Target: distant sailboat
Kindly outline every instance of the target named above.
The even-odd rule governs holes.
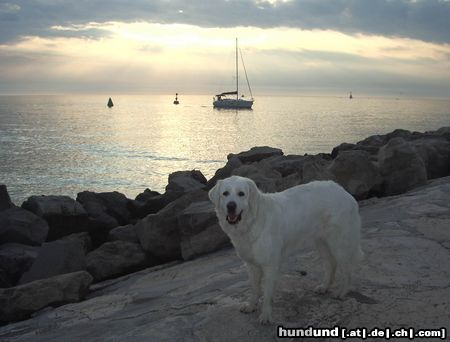
[[[242,52],[241,55],[242,65],[243,65],[247,83],[251,97],[251,99],[247,100],[243,98],[239,98],[239,80],[238,75],[239,77],[238,58],[238,40],[236,37],[236,60],[235,64],[236,72],[236,91],[225,92],[218,94],[214,97],[213,106],[216,108],[239,109],[251,109],[254,101],[248,79],[244,63],[243,64]],[[228,95],[236,95],[236,98],[227,98]]]
[[[109,98],[107,105],[109,108],[113,107],[114,105],[111,98]]]
[[[176,93],[176,96],[174,102],[173,100],[173,104],[178,105],[179,104],[178,97],[178,93]]]

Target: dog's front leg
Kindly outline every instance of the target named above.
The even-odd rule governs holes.
[[[246,313],[254,312],[257,307],[258,301],[261,295],[261,288],[262,272],[260,267],[252,264],[246,263],[246,265],[248,272],[250,287],[250,295],[248,301],[241,306],[240,311]]]
[[[272,322],[272,301],[273,293],[275,286],[276,280],[278,276],[278,266],[270,265],[272,266],[263,266],[263,279],[262,283],[263,291],[263,302],[262,309],[261,313],[259,317],[259,322],[262,324],[267,324]]]

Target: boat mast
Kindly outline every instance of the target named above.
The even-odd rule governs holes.
[[[239,85],[238,72],[238,38],[236,38],[236,97],[237,101],[239,98],[238,83]]]

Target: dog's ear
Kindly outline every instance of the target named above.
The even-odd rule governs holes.
[[[249,193],[249,200],[251,203],[255,203],[256,201],[256,197],[260,194],[260,190],[258,188],[256,184],[252,179],[248,179]]]
[[[222,180],[218,180],[214,187],[208,192],[209,199],[213,202],[212,203],[216,205],[217,206],[219,201],[220,195],[220,190],[222,182]]]

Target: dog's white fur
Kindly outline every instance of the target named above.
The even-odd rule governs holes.
[[[360,220],[358,204],[350,194],[337,184],[331,181],[317,181],[293,187],[282,192],[268,194],[260,192],[255,183],[250,179],[237,176],[233,176],[223,180],[219,180],[209,193],[209,197],[214,204],[220,225],[224,231],[230,238],[238,255],[247,266],[251,288],[250,298],[240,309],[244,312],[252,312],[256,310],[259,298],[263,297],[262,309],[258,320],[263,324],[272,321],[272,297],[275,284],[283,258],[303,245],[305,241],[314,243],[318,250],[323,261],[325,273],[323,283],[316,288],[317,293],[327,292],[334,281],[336,269],[341,272],[342,280],[337,295],[342,298],[348,292],[353,268],[363,256],[360,246]],[[227,205],[233,201],[236,205],[235,214],[230,214]]]

